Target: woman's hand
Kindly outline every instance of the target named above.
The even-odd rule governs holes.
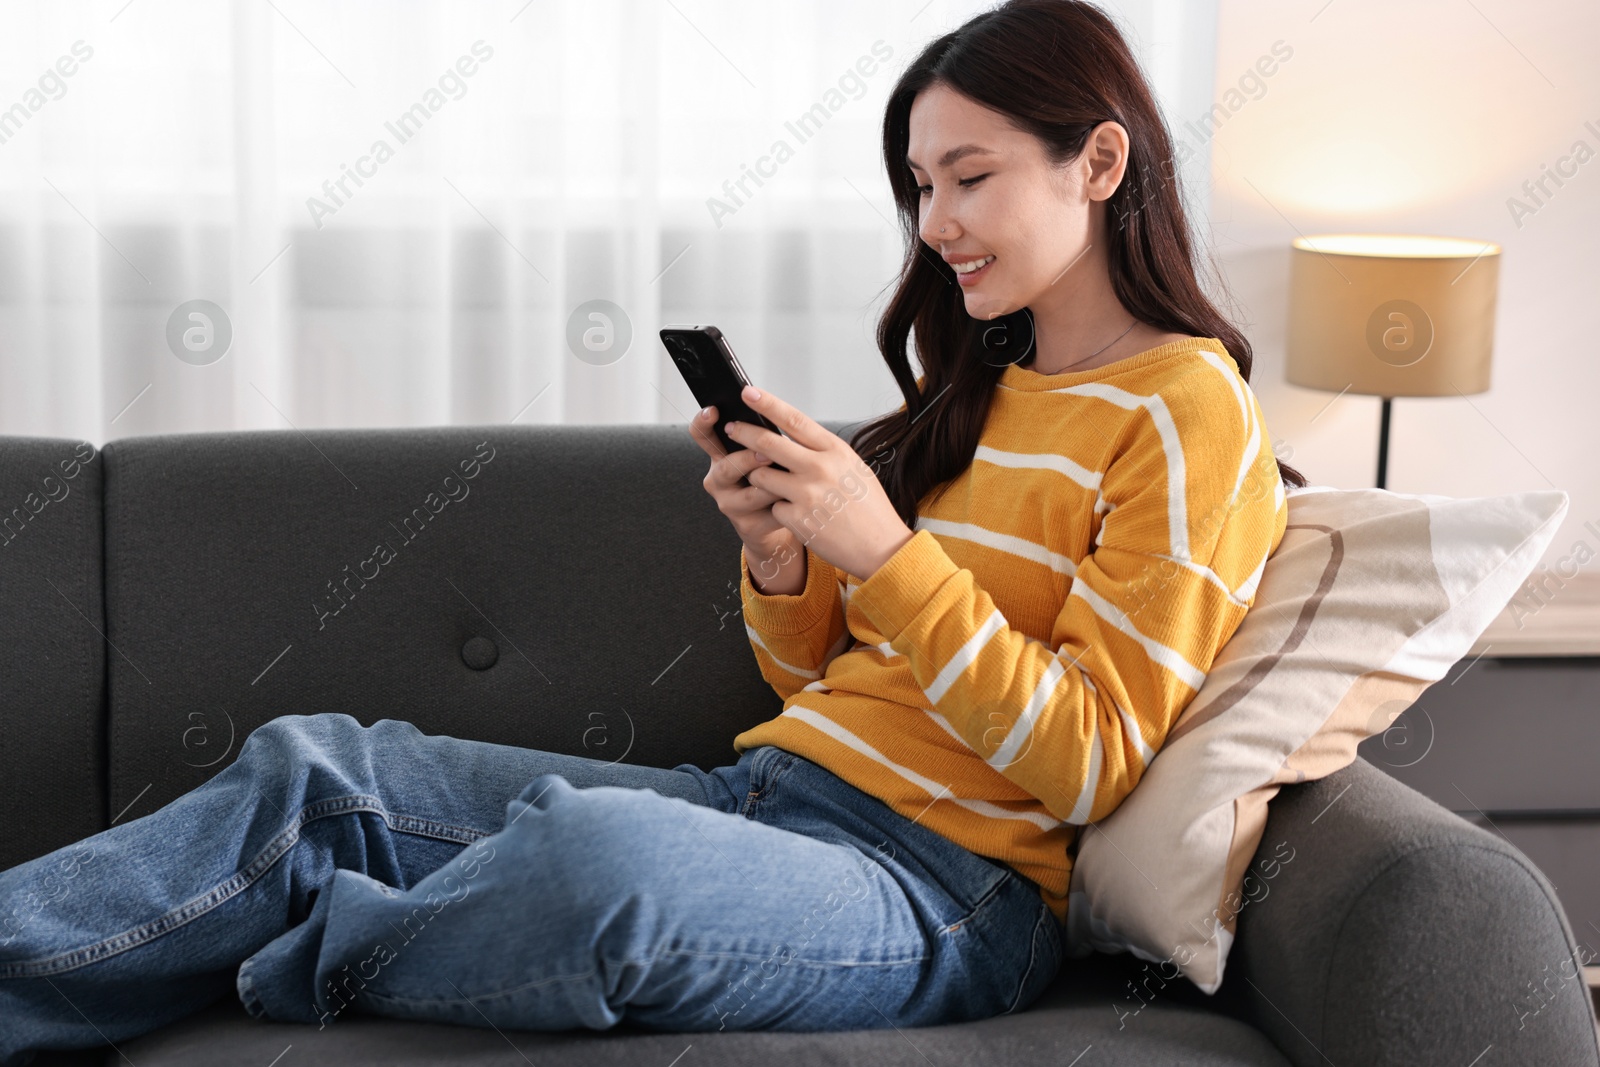
[[[753,454],[739,469],[748,479],[760,507],[770,507],[770,515],[816,554],[844,572],[866,580],[913,535],[892,504],[875,474],[848,443],[781,399],[747,385],[741,398],[783,431],[787,437],[756,424],[729,421],[724,431]],[[782,472],[765,465],[774,461],[788,469]]]
[[[752,578],[761,592],[796,593],[803,587],[805,576],[803,547],[793,533],[774,516],[770,507],[780,498],[770,491],[744,482],[751,470],[772,461],[747,448],[727,453],[714,432],[717,414],[713,405],[694,417],[689,425],[691,435],[712,460],[702,484],[735,529],[744,544]]]

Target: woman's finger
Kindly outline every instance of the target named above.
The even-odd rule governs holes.
[[[825,450],[836,436],[797,408],[769,392],[745,386],[740,397],[755,411],[776,425],[781,433],[775,434],[758,426],[760,441],[752,440],[743,442],[754,448],[758,443],[764,450],[777,453],[780,442],[792,448],[795,443],[813,450]]]
[[[719,487],[726,488],[741,487],[750,472],[758,467],[766,465],[754,460],[752,451],[748,449],[738,449],[719,458],[712,464],[712,479]]]
[[[702,411],[690,419],[689,432],[697,444],[713,459],[719,459],[727,455],[727,450],[714,432],[716,418],[714,406],[706,410],[711,414]]]

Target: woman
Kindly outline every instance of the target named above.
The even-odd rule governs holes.
[[[1282,481],[1304,482],[1276,461],[1248,380],[1250,348],[1198,289],[1166,131],[1126,44],[1098,8],[1072,0],[1013,0],[933,42],[904,73],[889,100],[882,141],[909,251],[878,342],[907,402],[845,443],[775,396],[749,393],[751,404],[787,433],[730,425],[743,450],[723,455],[704,412],[689,428],[712,458],[704,485],[741,536],[746,626],[762,673],[786,700],[783,714],[735,737],[738,762],[714,769],[638,767],[421,733],[401,720],[286,714],[252,731],[232,765],[162,809],[0,873],[0,1064],[25,1063],[35,1049],[95,1046],[145,1032],[233,994],[256,1016],[333,1025],[357,1011],[505,1029],[857,1029],[964,1021],[1024,1009],[1057,973],[1074,835],[1127,795],[1245,611],[1286,518]],[[914,330],[923,376],[913,379],[905,346]]]

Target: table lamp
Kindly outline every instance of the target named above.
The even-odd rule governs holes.
[[[1292,242],[1286,376],[1290,384],[1338,393],[1349,392],[1382,397],[1376,487],[1385,488],[1392,398],[1478,394],[1489,389],[1500,247],[1486,241],[1417,235],[1333,234],[1297,238]]]

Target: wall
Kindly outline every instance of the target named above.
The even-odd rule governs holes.
[[[1212,138],[1211,245],[1256,356],[1252,381],[1282,455],[1314,483],[1356,488],[1375,484],[1380,399],[1302,389],[1284,381],[1290,241],[1297,234],[1355,231],[1437,234],[1493,241],[1502,246],[1492,382],[1488,392],[1464,397],[1396,399],[1393,406],[1387,488],[1399,492],[1478,496],[1554,487],[1571,495],[1569,515],[1543,563],[1600,548],[1586,521],[1600,527],[1600,474],[1594,466],[1600,372],[1595,359],[1595,300],[1600,264],[1600,69],[1592,53],[1600,35],[1600,4],[1511,3],[1506,0],[1220,0],[1215,87],[1218,101],[1277,41],[1290,56],[1234,103]],[[1565,183],[1534,201],[1522,187],[1567,156]],[[1512,211],[1515,198],[1532,210]]]

